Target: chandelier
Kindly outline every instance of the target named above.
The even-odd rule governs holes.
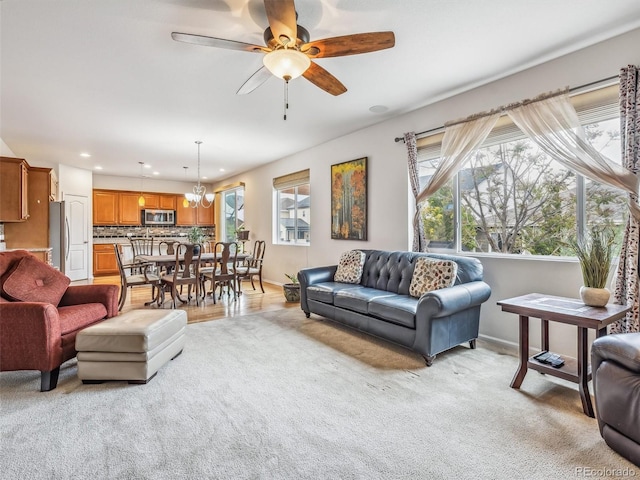
[[[194,141],[198,146],[198,150],[197,173],[198,177],[197,185],[193,186],[193,191],[185,194],[185,200],[183,203],[185,207],[189,206],[193,208],[201,207],[208,208],[213,205],[214,197],[213,193],[206,194],[206,187],[202,186],[200,182],[200,145],[204,142],[200,141]]]

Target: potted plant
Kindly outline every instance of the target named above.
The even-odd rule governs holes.
[[[300,302],[300,285],[297,278],[297,274],[284,274],[289,279],[291,283],[287,283],[283,285],[283,289],[285,297],[287,302]]]
[[[613,258],[615,242],[615,234],[610,228],[593,226],[589,235],[581,239],[571,240],[569,244],[580,262],[584,285],[580,290],[580,295],[585,305],[601,307],[607,304],[610,297],[610,291],[605,287],[610,273]]]
[[[187,238],[190,243],[195,244],[201,244],[207,240],[207,236],[202,228],[197,226],[192,226],[187,234]]]
[[[245,241],[248,240],[249,234],[249,230],[245,230],[245,228],[244,224],[243,224],[238,227],[236,231],[237,239],[241,241]]]

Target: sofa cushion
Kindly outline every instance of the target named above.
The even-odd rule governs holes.
[[[365,253],[359,250],[354,250],[345,252],[341,255],[334,278],[335,282],[340,282],[354,284],[359,284],[361,280],[363,271],[363,267],[366,256]]]
[[[318,301],[323,303],[334,304],[334,293],[343,289],[354,288],[354,285],[350,284],[335,282],[321,282],[307,287],[307,296],[309,299]]]
[[[343,289],[336,292],[334,296],[334,306],[344,308],[361,313],[368,314],[368,306],[370,301],[376,298],[391,296],[397,296],[395,293],[359,286],[355,286],[353,288]]]
[[[70,279],[60,272],[42,261],[31,255],[27,255],[22,258],[17,266],[4,281],[2,288],[3,293],[10,298],[17,301],[50,303],[57,306],[70,283]]]
[[[404,295],[395,295],[391,296],[374,298],[370,301],[368,307],[368,313],[375,317],[407,327],[415,329],[415,316],[417,309],[418,299]]]
[[[410,295],[414,297],[420,297],[427,292],[453,286],[456,280],[457,266],[455,262],[448,260],[434,259],[426,257],[422,257],[417,259],[412,278],[409,291]]]
[[[84,328],[100,320],[104,319],[107,315],[107,311],[104,305],[100,303],[86,303],[86,304],[66,306],[58,308],[60,323],[61,334],[64,335]]]

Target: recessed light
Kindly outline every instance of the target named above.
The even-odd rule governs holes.
[[[388,111],[390,109],[386,106],[382,105],[375,105],[371,107],[370,106],[369,110],[374,113],[384,113]]]
[[[220,172],[224,172],[226,170],[224,168],[220,168],[219,170]]]
[[[83,152],[79,154],[81,155],[79,156],[87,158],[91,157],[91,155],[89,153]]]
[[[209,177],[206,176],[202,176],[201,178],[205,180]]]
[[[159,172],[155,171],[154,170],[153,175],[159,175]]]
[[[149,164],[144,164],[144,168],[145,168],[149,169],[153,167]]]
[[[104,167],[98,166],[93,167],[97,170],[103,170],[103,168]]]

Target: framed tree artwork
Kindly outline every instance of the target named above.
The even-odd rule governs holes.
[[[359,159],[331,165],[331,239],[357,240],[367,240],[367,156]]]

